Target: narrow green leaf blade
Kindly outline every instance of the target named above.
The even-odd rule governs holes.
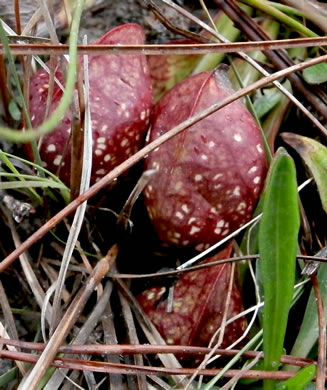
[[[313,365],[307,365],[309,366],[305,367],[299,371],[297,375],[285,381],[278,384],[277,386],[277,390],[302,390],[306,387],[305,386],[312,382],[316,372],[316,367]]]
[[[320,143],[310,138],[291,133],[283,133],[282,136],[283,139],[298,152],[301,157],[310,170],[315,180],[324,211],[327,213],[327,148]]]
[[[307,305],[301,326],[297,337],[291,352],[291,355],[296,356],[307,357],[309,353],[317,341],[319,336],[319,330],[316,299],[313,289],[312,289]],[[317,276],[323,299],[324,302],[327,302],[327,264],[321,264]],[[297,370],[296,366],[291,366],[286,368],[289,370]],[[325,310],[325,317],[327,320],[327,310]]]
[[[280,357],[283,351],[284,340],[293,292],[295,276],[295,266],[297,247],[297,240],[300,223],[297,190],[296,171],[294,162],[284,149],[280,148],[277,152],[271,166],[266,185],[263,213],[259,229],[259,240],[260,266],[265,304],[263,316],[264,344],[264,369],[269,370],[277,370],[280,362]],[[276,384],[272,381],[265,381],[264,389],[274,389]]]

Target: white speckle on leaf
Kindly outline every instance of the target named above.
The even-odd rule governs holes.
[[[229,229],[225,229],[222,233],[222,235],[227,235],[229,233]]]
[[[103,154],[103,151],[99,149],[96,149],[95,151],[95,155],[99,156]]]
[[[233,191],[233,195],[236,196],[240,196],[240,186],[236,186]]]
[[[221,232],[221,228],[216,228],[214,231],[215,234],[219,235]]]
[[[157,170],[159,170],[160,166],[161,165],[157,162],[155,161],[152,163],[152,167]]]
[[[198,251],[202,251],[204,249],[204,245],[205,244],[201,243],[199,244],[194,248]]]
[[[184,217],[184,216],[181,212],[177,211],[175,214],[175,216],[179,219],[183,219]]]
[[[105,143],[105,137],[100,137],[97,139],[97,143],[102,144],[100,143]]]
[[[187,204],[183,204],[181,208],[185,213],[189,213],[190,211],[190,210]]]
[[[207,161],[208,160],[208,156],[204,154],[202,154],[201,157],[202,160]]]
[[[259,143],[258,145],[257,143],[256,148],[259,153],[263,153],[263,150],[261,145]]]
[[[99,144],[96,146],[100,149],[104,150],[108,147],[104,144]]]
[[[220,173],[216,174],[213,178],[214,182],[215,181],[222,177],[223,176],[225,175],[223,173]]]
[[[183,242],[182,240],[182,245],[186,246],[187,245],[189,244],[189,240],[184,240]]]
[[[111,155],[110,154],[106,154],[104,157],[104,161],[107,162],[111,160]]]
[[[124,138],[121,142],[121,144],[119,144],[123,147],[126,146],[129,142],[127,138]]]
[[[192,235],[193,235],[201,230],[200,228],[196,226],[192,226],[190,231],[189,234]]]
[[[236,210],[238,211],[242,210],[246,208],[246,203],[244,202],[240,202],[237,207]]]
[[[165,293],[166,289],[167,288],[163,287],[159,290],[158,294],[159,292],[159,295],[161,295]]]
[[[154,292],[150,292],[148,293],[147,294],[147,299],[151,301],[155,296],[155,293]]]
[[[256,172],[258,168],[256,167],[258,166],[254,166],[249,169],[248,173],[251,173],[249,174]]]
[[[201,174],[197,174],[194,176],[194,180],[197,182],[202,181],[203,177]]]
[[[261,178],[258,176],[256,176],[253,180],[254,183],[257,184],[260,182]]]
[[[142,111],[140,115],[140,119],[143,121],[145,119],[146,115],[146,111]]]
[[[191,224],[196,221],[196,218],[195,217],[191,217],[188,221],[188,224]]]
[[[174,232],[174,237],[176,238],[180,238],[181,236],[182,235],[178,232]]]
[[[237,133],[233,136],[233,137],[236,142],[241,142],[242,141],[242,137],[241,134]]]
[[[55,152],[56,150],[56,146],[53,144],[49,144],[47,147],[47,151],[50,152]]]
[[[100,131],[102,132],[106,132],[108,128],[108,125],[104,124],[106,125],[103,125]]]
[[[103,169],[100,169],[95,172],[97,175],[103,175],[107,172]]]
[[[53,163],[55,166],[59,166],[59,165],[61,161],[62,157],[61,155],[57,155],[54,160]]]
[[[216,145],[215,142],[211,141],[208,143],[209,148],[212,148]]]
[[[221,220],[217,222],[216,227],[223,227],[225,225],[225,221],[223,220]]]

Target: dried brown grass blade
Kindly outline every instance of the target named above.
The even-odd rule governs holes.
[[[119,297],[125,322],[127,329],[128,336],[130,343],[139,344],[138,336],[137,335],[131,308],[128,302],[123,295],[119,292]],[[146,379],[144,375],[137,375],[138,388],[141,390],[147,390],[147,386]],[[133,358],[135,364],[140,366],[143,365],[143,358],[141,354],[135,354]]]
[[[117,345],[118,342],[117,339],[115,327],[113,319],[114,319],[114,316],[109,299],[102,318],[102,323],[104,335],[104,340],[105,344],[112,345]],[[110,390],[126,390],[122,380],[122,376],[115,374],[110,374],[109,378],[110,386]],[[114,363],[119,363],[120,361],[119,356],[115,355],[106,354],[106,361]]]
[[[58,326],[50,339],[46,347],[40,356],[37,362],[31,371],[18,388],[20,390],[34,390],[37,386],[48,368],[57,354],[58,349],[64,340],[79,316],[88,299],[94,290],[108,272],[115,260],[118,252],[117,246],[113,246],[104,258],[99,261],[83,286],[79,291],[64,315],[63,316]]]
[[[109,299],[111,294],[113,285],[111,281],[107,281],[107,282],[102,294],[94,308],[72,343],[72,345],[77,344],[81,345],[87,342],[89,337],[104,313]],[[47,384],[44,388],[44,390],[54,390],[60,387],[69,369],[62,369],[56,371],[50,379]],[[70,378],[73,380],[76,378]]]

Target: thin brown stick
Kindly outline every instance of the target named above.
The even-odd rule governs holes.
[[[20,0],[14,0],[14,7],[15,17],[16,27],[16,31],[18,35],[21,35],[22,31],[21,23],[20,12]]]
[[[95,45],[93,44],[77,46],[79,54],[95,55],[106,54],[124,55],[135,54],[153,55],[188,54],[204,54],[221,52],[226,53],[250,52],[256,50],[269,50],[323,46],[327,44],[327,37],[315,37],[311,38],[299,38],[279,40],[263,40],[242,42],[220,43],[194,44],[168,44],[122,45]],[[10,43],[9,47],[13,55],[61,55],[68,54],[70,47],[66,44],[62,44],[58,45],[49,43]],[[25,38],[17,37],[8,37],[10,41],[21,41]],[[6,54],[2,44],[0,44],[0,54]]]
[[[2,105],[4,110],[5,116],[7,120],[7,123],[10,123],[12,120],[8,109],[10,100],[10,96],[8,88],[7,78],[7,74],[5,61],[3,55],[0,55],[0,97],[2,101]]]
[[[105,362],[83,360],[55,357],[51,364],[51,365],[55,367],[106,373],[113,373],[130,375],[145,374],[175,375],[192,375],[196,369],[192,368],[174,368],[160,367],[138,366],[123,364],[117,364]],[[242,374],[242,378],[261,379],[284,380],[288,379],[296,375],[296,372],[282,371],[272,371],[250,370]],[[14,359],[32,363],[36,363],[39,357],[33,354],[29,354],[20,352],[13,352],[2,350],[0,354],[2,358]],[[199,372],[199,374],[209,376],[215,376],[219,374],[222,369],[215,369],[204,369]],[[231,378],[238,374],[242,370],[232,369],[224,373],[223,376],[227,378]]]
[[[170,345],[155,345],[139,344],[135,345],[131,344],[126,345],[122,344],[109,344],[105,345],[95,344],[77,345],[63,345],[58,348],[58,353],[71,354],[79,354],[98,355],[107,354],[111,355],[118,354],[118,355],[139,353],[146,354],[156,354],[160,353],[164,354],[168,353],[179,354],[196,354],[201,355],[209,353],[212,349],[212,348],[190,346]],[[27,342],[18,340],[8,339],[0,337],[0,344],[16,346],[22,349],[37,351],[43,351],[45,347],[44,343]],[[295,366],[304,367],[315,362],[314,360],[305,358],[291,356],[289,355],[282,355],[281,362],[287,364],[291,364]],[[228,350],[224,349],[217,349],[215,354],[227,357],[232,357],[239,353],[239,350],[235,349]],[[243,353],[243,358],[254,358],[259,355],[261,356],[261,353],[256,351],[247,351]]]
[[[326,321],[325,316],[324,305],[318,280],[317,276],[314,274],[311,275],[311,279],[315,294],[316,298],[318,316],[319,330],[318,353],[317,371],[316,380],[316,390],[325,390],[326,372]]]
[[[15,259],[32,245],[39,240],[54,227],[64,218],[73,212],[80,205],[85,201],[91,198],[102,189],[106,187],[115,179],[151,152],[162,144],[191,126],[197,123],[209,115],[228,105],[232,102],[246,95],[252,91],[289,74],[322,62],[327,61],[327,55],[325,55],[293,66],[275,73],[269,76],[265,77],[242,89],[235,92],[223,100],[211,106],[197,114],[189,118],[144,147],[111,171],[101,179],[54,216],[33,234],[18,248],[5,258],[0,264],[0,273],[4,271]],[[323,128],[324,134],[327,138],[327,130]]]

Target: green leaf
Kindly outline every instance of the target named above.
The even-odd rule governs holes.
[[[14,100],[10,100],[8,107],[9,112],[11,116],[14,120],[19,121],[21,118],[21,113],[20,109],[17,104]]]
[[[300,370],[297,375],[285,381],[278,384],[276,388],[278,390],[303,390],[305,386],[312,382],[316,372],[316,368],[314,365],[310,365]]]
[[[253,105],[258,117],[261,118],[272,110],[279,102],[281,100],[282,94],[276,90],[271,91],[268,94],[267,92],[254,101]]]
[[[266,184],[263,213],[259,229],[259,246],[260,260],[259,264],[262,281],[265,304],[263,314],[263,332],[264,366],[266,370],[277,370],[280,363],[280,357],[283,352],[283,347],[289,312],[293,294],[298,233],[300,224],[295,164],[284,148],[279,148],[270,168]],[[275,389],[275,381],[264,381],[264,390]]]
[[[317,341],[318,340],[319,332],[316,297],[312,288],[303,319],[300,329],[294,345],[291,352],[291,355],[296,356],[307,357],[307,356]],[[321,291],[323,302],[327,302],[327,264],[321,264],[317,276],[318,280]],[[289,370],[295,370],[298,368],[291,366],[286,368]],[[325,317],[327,321],[327,310],[325,310]]]
[[[304,161],[310,170],[315,180],[318,190],[324,211],[327,213],[327,148],[318,142],[310,138],[304,137],[296,134],[290,133],[283,133],[281,135],[285,142],[286,142],[296,150]]]
[[[319,84],[323,83],[327,81],[327,63],[321,63],[310,67],[303,70],[303,77],[307,83],[312,84]]]

